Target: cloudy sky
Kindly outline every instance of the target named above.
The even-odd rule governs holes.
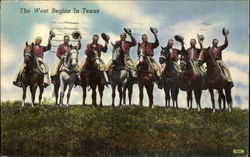
[[[172,38],[177,34],[184,36],[187,48],[191,38],[196,38],[197,33],[205,35],[204,46],[211,46],[211,41],[215,38],[219,39],[219,44],[223,44],[224,38],[221,31],[224,26],[230,30],[229,39],[229,46],[223,52],[223,59],[230,69],[235,86],[232,91],[234,107],[248,108],[249,100],[249,30],[249,1],[178,1],[174,2],[170,1],[140,1],[136,2],[130,1],[111,1],[107,2],[103,1],[88,1],[84,2],[76,1],[45,1],[47,2],[17,1],[11,2],[2,0],[1,5],[1,101],[12,100],[20,100],[22,95],[22,88],[15,87],[12,83],[13,78],[18,68],[23,62],[22,54],[26,41],[33,42],[36,36],[42,36],[43,40],[42,45],[46,45],[50,28],[53,28],[57,34],[70,33],[73,31],[66,28],[79,28],[83,35],[82,44],[80,51],[79,60],[81,61],[86,57],[83,52],[87,43],[91,41],[92,35],[104,32],[108,33],[111,37],[111,41],[114,42],[119,39],[119,33],[126,27],[131,27],[138,43],[141,40],[140,35],[146,33],[149,37],[149,41],[154,41],[153,35],[149,30],[150,26],[157,27],[159,31],[160,46],[166,46],[167,40]],[[52,43],[53,45],[52,50],[45,53],[44,60],[51,67],[57,60],[55,54],[56,48],[63,36],[58,35]],[[158,89],[155,85],[154,94],[155,105],[164,106],[164,91]],[[79,104],[82,100],[81,96],[83,91],[77,86],[72,92],[71,100],[71,104]],[[202,107],[211,107],[210,97],[208,91],[203,91],[202,98]],[[104,95],[104,105],[111,105],[111,88],[105,88]],[[181,107],[186,107],[186,93],[181,90],[178,99]],[[138,105],[138,86],[134,85],[133,103]],[[109,49],[107,53],[102,55],[103,60],[107,62],[111,57],[111,45],[109,45]],[[45,90],[43,96],[50,99],[52,94],[52,85]],[[71,13],[52,13],[52,8],[58,9],[71,10]],[[82,8],[99,10],[99,13],[82,13]],[[34,13],[34,8],[48,9],[48,13]],[[137,61],[136,51],[136,47],[133,47],[130,53],[133,59]],[[154,58],[158,61],[160,47],[155,50],[155,54]],[[21,13],[21,8],[31,9],[31,13]],[[90,96],[91,92],[88,92],[87,104],[91,102]],[[81,13],[72,13],[74,8],[79,9]],[[145,92],[144,105],[149,103]],[[27,102],[30,102],[30,93],[28,92]],[[77,22],[80,24],[69,24],[66,22]],[[175,47],[180,48],[179,44],[175,41]],[[105,43],[100,38],[100,43]],[[115,101],[118,103],[118,96]],[[197,107],[194,101],[193,106]]]

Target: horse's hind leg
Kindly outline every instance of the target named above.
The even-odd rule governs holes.
[[[23,91],[22,102],[22,106],[24,106],[26,97],[26,92],[27,86],[26,85],[22,87]]]
[[[39,95],[39,107],[41,104],[41,102],[44,89],[43,85],[39,85],[40,92]]]
[[[116,85],[115,84],[111,84],[112,88],[112,107],[115,107],[115,99],[116,93],[115,95]]]
[[[67,95],[67,102],[66,106],[68,107],[69,106],[69,102],[71,94],[71,91],[74,85],[74,83],[73,83],[69,85],[69,87]]]
[[[173,105],[173,107],[175,103],[175,107],[178,109],[178,92],[179,94],[178,88],[173,88],[175,89],[171,90],[172,91],[171,96],[172,94]]]
[[[188,89],[186,93],[187,93],[187,102],[188,110],[192,109],[192,90],[190,90]]]
[[[211,97],[212,107],[214,113],[215,111],[215,102],[213,90],[212,88],[209,88],[209,92]]]
[[[54,84],[54,89],[55,101],[55,105],[58,105],[58,96],[59,86],[59,82]]]
[[[225,96],[223,92],[223,89],[219,89],[218,92],[218,96],[219,94],[218,99],[219,110],[221,110],[221,102],[223,99],[224,108],[225,110],[225,103],[224,105],[225,101]]]
[[[197,106],[197,110],[200,111],[201,110],[201,106],[200,102],[202,90],[197,89],[199,90],[194,90],[195,97]]]
[[[63,103],[64,93],[66,89],[66,86],[63,82],[62,80],[60,84],[61,85],[60,94],[60,103],[59,101],[60,106],[63,106]]]
[[[96,86],[92,86],[91,89],[92,87],[92,105],[96,106],[97,105],[96,100]]]
[[[129,105],[131,105],[132,95],[133,89],[133,85],[129,85],[128,88],[128,93],[129,101]]]
[[[83,95],[82,105],[85,105],[86,95],[86,86],[84,85],[82,85],[82,90],[83,94],[82,97]]]
[[[32,102],[31,106],[33,107],[35,103],[35,96],[37,87],[38,86],[34,85],[30,87],[31,96]]]
[[[149,100],[149,107],[154,108],[153,99],[153,84],[149,84],[151,85],[146,86],[146,88]]]
[[[143,84],[142,86],[139,82],[139,106],[143,106]]]
[[[119,106],[123,105],[122,104],[122,98],[123,94],[122,87],[121,85],[118,85],[119,99],[120,97]]]
[[[228,107],[229,112],[233,111],[232,110],[232,103],[233,105],[231,93],[231,88],[226,88],[225,90],[226,96]]]
[[[103,85],[99,85],[98,88],[99,93],[100,97],[100,107],[104,106],[103,105],[102,99],[103,97],[104,86]]]
[[[127,87],[128,86],[124,85],[123,84],[122,91],[123,97],[122,95],[123,99],[123,105],[126,106],[126,91]]]
[[[165,107],[170,107],[170,100],[169,87],[168,89],[165,85],[164,89],[165,95]]]

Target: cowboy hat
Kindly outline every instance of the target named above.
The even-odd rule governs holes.
[[[110,36],[105,33],[102,33],[101,36],[104,41],[108,42],[110,38]]]
[[[80,31],[73,31],[72,33],[72,37],[75,39],[77,39],[82,36],[81,35]]]
[[[224,27],[222,30],[223,35],[228,35],[229,34],[229,30]]]
[[[124,28],[124,31],[129,35],[133,34],[131,33],[131,29],[129,28]]]
[[[51,29],[49,33],[49,35],[51,38],[55,37],[55,33],[53,29]]]
[[[204,40],[204,36],[202,35],[197,34],[197,38],[199,42],[203,41]]]
[[[176,41],[181,42],[182,43],[184,39],[184,37],[180,35],[175,35],[174,37]]]
[[[158,32],[157,28],[153,27],[150,27],[150,31],[154,34],[158,33]]]

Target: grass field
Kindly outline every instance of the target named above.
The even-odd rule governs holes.
[[[135,105],[123,108],[113,108],[109,107],[99,108],[94,108],[91,106],[71,106],[67,108],[63,107],[54,107],[50,105],[44,105],[40,107],[21,107],[21,102],[5,102],[1,104],[1,155],[15,156],[40,155],[55,155],[102,156],[165,156],[246,156],[248,153],[249,143],[248,126],[249,110],[234,109],[232,113],[224,112],[219,112],[213,113],[209,110],[195,111],[188,111],[184,109],[175,110],[162,108],[158,107],[154,109],[144,108]],[[233,149],[243,149],[245,153],[233,153]]]

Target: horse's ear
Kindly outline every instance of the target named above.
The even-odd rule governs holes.
[[[34,44],[33,41],[31,45],[33,48]]]
[[[28,42],[26,40],[26,46],[28,46]]]
[[[165,48],[161,46],[161,49],[163,49]]]

